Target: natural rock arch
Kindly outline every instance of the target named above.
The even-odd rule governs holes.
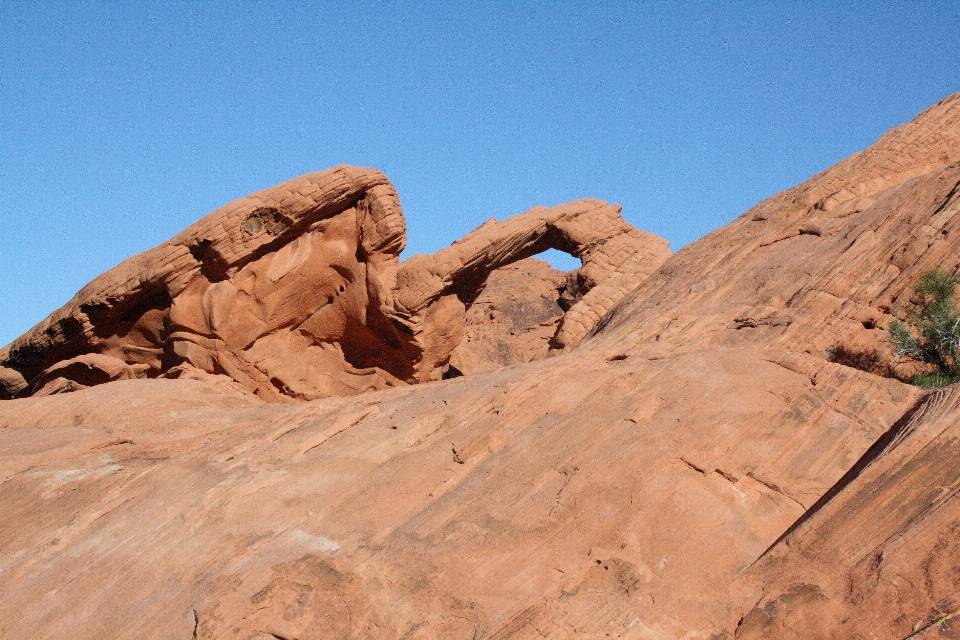
[[[611,307],[650,274],[670,255],[666,242],[623,221],[619,206],[596,200],[582,200],[554,207],[537,207],[501,222],[491,220],[441,252],[398,261],[405,244],[405,223],[396,190],[381,172],[341,165],[323,172],[308,174],[225,205],[160,246],[130,258],[88,284],[72,300],[0,352],[0,395],[8,397],[67,391],[120,378],[196,376],[225,374],[269,402],[348,395],[383,387],[439,379],[463,332],[464,314],[493,270],[553,247],[580,258],[583,266],[570,275],[573,305],[563,317],[550,347],[567,350],[581,340]]]

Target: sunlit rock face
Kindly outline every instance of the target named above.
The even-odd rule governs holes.
[[[17,394],[46,394],[128,377],[227,375],[258,396],[268,400],[309,399],[381,388],[411,379],[410,357],[383,311],[389,307],[392,281],[405,240],[405,225],[396,192],[383,175],[373,170],[340,167],[319,173],[310,174],[230,203],[210,214],[168,242],[128,260],[91,282],[71,301],[5,349],[0,359],[7,372],[4,379],[22,377]],[[66,370],[58,363],[79,358],[78,366]]]
[[[434,256],[418,255],[400,264],[406,229],[398,196],[386,177],[376,170],[344,166],[309,174],[233,202],[210,214],[166,243],[130,259],[91,282],[66,305],[0,352],[0,397],[54,394],[128,378],[227,376],[264,400],[284,401],[349,395],[388,387],[440,379],[449,368],[450,355],[463,340],[466,312],[486,285],[489,273],[549,248],[559,248],[581,258],[584,267],[570,274],[565,294],[569,311],[559,320],[547,347],[536,355],[569,349],[583,338],[615,303],[670,256],[666,242],[623,221],[618,206],[591,199],[550,208],[538,207],[502,222],[490,221]]]
[[[106,275],[6,353],[0,385],[35,395],[0,402],[0,638],[221,638],[766,640],[956,638],[960,605],[960,385],[928,392],[854,359],[835,360],[837,344],[852,352],[886,349],[884,323],[907,304],[919,273],[938,265],[955,273],[960,265],[960,93],[941,102],[860,153],[761,204],[642,275],[657,243],[619,223],[615,206],[584,200],[487,224],[438,254],[396,262],[401,227],[387,184],[374,172],[341,168],[324,174],[323,205],[293,206],[306,197],[283,185],[213,222]],[[405,386],[288,405],[263,402],[294,397],[274,383],[269,397],[248,378],[217,373],[231,357],[271,379],[308,380],[309,375],[287,373],[330,344],[341,375],[365,376],[359,354],[396,354],[397,366],[378,359],[369,366],[389,384],[388,372]],[[532,261],[506,263],[548,245],[580,255],[584,268],[564,276]],[[435,376],[459,329],[464,336],[450,358],[467,375],[411,386]],[[606,312],[616,279],[642,281]],[[589,333],[571,350],[559,330],[563,326]],[[554,357],[539,358],[524,335]],[[336,217],[352,210],[356,224]]]
[[[265,397],[277,394],[304,399],[343,395],[400,384],[411,374],[399,348],[401,343],[382,311],[383,280],[396,265],[396,254],[362,246],[362,224],[369,213],[356,205],[312,223],[287,244],[250,262],[223,279],[211,282],[203,273],[197,274],[170,306],[168,341],[173,354],[192,366],[213,373],[224,373]]]

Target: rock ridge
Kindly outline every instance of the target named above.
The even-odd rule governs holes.
[[[666,242],[623,221],[619,206],[588,199],[554,207],[537,207],[501,222],[490,221],[435,255],[417,255],[400,264],[406,230],[398,195],[382,172],[343,166],[298,178],[225,205],[160,246],[129,259],[85,286],[72,300],[0,352],[0,394],[7,397],[59,393],[119,379],[186,375],[226,375],[264,400],[279,402],[348,395],[387,387],[440,379],[463,335],[466,311],[483,289],[491,272],[553,247],[580,258],[584,266],[575,272],[577,292],[551,340],[553,350],[568,349],[581,340],[607,310],[655,269],[669,254]]]

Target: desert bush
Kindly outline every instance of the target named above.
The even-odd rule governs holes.
[[[941,387],[960,381],[960,363],[957,358],[960,351],[960,312],[954,300],[958,278],[937,268],[922,273],[919,281],[914,287],[913,307],[907,309],[905,316],[892,322],[888,327],[892,346],[898,357],[935,366],[935,370],[917,374],[911,379],[911,383],[923,387]]]

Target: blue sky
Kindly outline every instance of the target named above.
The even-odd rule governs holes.
[[[344,3],[83,2],[37,3],[0,1],[0,344],[7,343],[71,297],[85,283],[129,256],[156,245],[227,201],[298,175],[344,163],[380,168],[395,182],[408,219],[408,255],[440,249],[487,219],[587,196],[621,203],[629,222],[667,238],[675,250],[737,216],[758,201],[805,179],[859,149],[950,93],[960,91],[960,1],[947,2],[741,3],[408,2]]]

